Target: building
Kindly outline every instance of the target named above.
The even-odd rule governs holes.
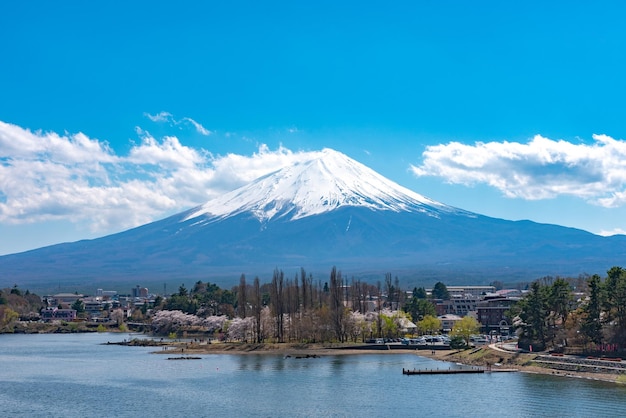
[[[104,300],[109,300],[113,298],[113,297],[117,295],[117,291],[111,290],[96,289],[96,297],[100,297]]]
[[[132,289],[132,297],[135,298],[147,298],[148,296],[148,288],[143,288],[138,285],[136,287]]]
[[[41,319],[47,322],[56,320],[71,321],[75,320],[76,318],[77,311],[73,309],[60,309],[56,307],[49,307],[41,310]]]
[[[510,335],[510,320],[507,318],[506,313],[514,305],[519,301],[519,298],[511,298],[494,295],[493,297],[489,297],[478,303],[477,310],[477,319],[482,325],[482,332],[487,334]]]
[[[447,315],[442,315],[438,316],[438,318],[441,322],[441,329],[442,329],[444,333],[446,333],[450,332],[456,323],[462,319],[462,317],[457,315],[451,314],[445,314]]]
[[[95,318],[100,317],[103,313],[104,304],[100,297],[94,297],[92,298],[87,298],[83,299],[85,311],[89,316],[91,318]]]
[[[477,304],[480,300],[478,298],[470,297],[452,297],[448,300],[438,300],[435,304],[436,311],[438,315],[456,315],[462,317],[466,316],[470,314],[475,314],[477,310]]]
[[[447,286],[448,293],[449,293],[451,298],[465,298],[482,299],[483,296],[490,293],[494,293],[496,289],[494,286]]]
[[[80,294],[70,293],[61,293],[51,296],[47,297],[49,307],[50,306],[71,305],[78,300],[84,298],[84,295]]]

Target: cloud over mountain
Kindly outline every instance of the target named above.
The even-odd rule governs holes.
[[[272,151],[266,145],[260,145],[258,151],[249,156],[229,154],[223,156],[213,155],[207,150],[184,146],[176,136],[168,136],[159,140],[143,129],[137,128],[139,142],[132,145],[126,155],[118,154],[103,140],[91,138],[80,132],[75,134],[35,131],[0,121],[0,222],[9,224],[32,223],[48,221],[70,221],[96,232],[124,229],[152,221],[162,216],[192,207],[236,188],[258,177],[306,158],[306,153],[296,153],[282,147]],[[167,118],[169,114],[158,114],[154,119]]]
[[[423,164],[410,167],[416,176],[438,176],[451,183],[470,185],[482,183],[498,189],[507,197],[533,200],[553,198],[562,195],[573,196],[604,207],[616,207],[626,204],[626,168],[623,163],[626,159],[626,141],[611,138],[606,135],[593,135],[594,144],[576,144],[562,140],[554,140],[537,135],[527,143],[511,142],[480,142],[470,145],[454,142],[427,147],[423,154]]]

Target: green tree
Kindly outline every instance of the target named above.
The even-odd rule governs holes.
[[[626,343],[626,271],[623,267],[611,267],[607,273],[607,277],[604,283],[603,299],[604,321],[606,325],[607,337],[611,342],[622,344]]]
[[[418,321],[416,325],[420,333],[424,334],[426,333],[430,334],[434,333],[440,329],[441,329],[441,321],[435,317],[430,315],[426,315],[422,320]]]
[[[11,289],[10,293],[13,294],[20,296],[22,295],[21,292],[18,287],[16,283],[12,289]]]
[[[582,321],[580,325],[580,329],[583,335],[590,341],[596,344],[601,344],[603,341],[603,336],[601,318],[602,288],[602,284],[600,276],[596,274],[588,278],[587,285],[589,292],[588,298],[582,308],[583,312]]]
[[[196,300],[191,300],[188,296],[179,294],[171,295],[165,302],[164,309],[169,310],[179,310],[185,313],[190,314],[196,314],[198,308],[198,304]]]
[[[565,325],[571,310],[572,294],[570,285],[564,278],[557,278],[552,284],[545,289],[547,321],[547,338],[552,343],[559,334],[562,338],[565,334]]]
[[[455,323],[451,331],[451,335],[462,338],[464,341],[466,346],[470,346],[470,337],[473,335],[478,333],[480,329],[480,323],[474,318],[470,316],[465,316],[460,320]]]
[[[531,284],[531,288],[529,292],[518,304],[519,313],[518,315],[519,319],[515,325],[521,332],[518,344],[519,347],[530,350],[532,345],[533,351],[540,351],[545,349],[546,345],[547,326],[546,323],[547,316],[546,301],[546,289],[538,282],[536,281]]]
[[[554,316],[560,320],[561,324],[564,324],[570,311],[570,306],[572,299],[572,292],[569,284],[564,278],[557,278],[553,283],[549,290],[548,303],[550,309]]]
[[[418,287],[420,288],[415,287],[413,290],[412,298],[413,297],[419,299],[426,299],[427,297],[427,293],[424,287]]]
[[[445,284],[441,282],[437,282],[434,286],[432,290],[432,298],[437,299],[447,300],[450,299],[450,296],[447,288]]]
[[[393,338],[398,336],[399,332],[399,326],[397,318],[393,316],[389,316],[381,313],[382,319],[382,330],[384,337],[389,338]]]
[[[0,330],[6,329],[10,328],[12,323],[17,320],[19,316],[17,312],[10,308],[6,306],[0,306]],[[9,331],[12,332],[12,330]]]
[[[85,307],[84,303],[81,299],[77,299],[71,306],[71,310],[72,309],[76,310],[77,316],[83,316],[85,313]]]
[[[436,310],[434,305],[429,300],[412,297],[403,307],[404,312],[406,312],[410,315],[413,322],[418,321],[423,318],[427,315],[436,316]]]

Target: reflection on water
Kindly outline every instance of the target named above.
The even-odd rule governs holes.
[[[4,416],[45,416],[84,417],[108,415],[169,417],[174,416],[374,416],[402,415],[413,416],[626,416],[626,387],[594,381],[517,373],[500,373],[463,375],[403,376],[402,368],[448,368],[447,364],[409,354],[381,354],[324,356],[316,358],[299,358],[268,354],[224,355],[206,355],[195,361],[167,361],[164,355],[150,354],[155,348],[108,346],[99,343],[129,338],[118,334],[74,334],[70,335],[0,335],[0,409]]]

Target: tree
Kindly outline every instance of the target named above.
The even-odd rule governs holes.
[[[337,268],[333,266],[330,276],[330,311],[332,324],[337,340],[343,343],[345,334],[344,319],[344,307],[342,297],[343,282],[341,276],[341,272],[337,272]]]
[[[116,309],[111,312],[110,316],[111,320],[115,321],[119,327],[122,325],[124,321],[124,313],[122,309]],[[159,312],[163,312],[165,311],[161,311]]]
[[[462,338],[464,341],[466,346],[470,346],[470,337],[473,335],[478,333],[480,329],[480,323],[474,318],[470,316],[465,316],[460,320],[455,323],[451,331],[451,335]]]
[[[0,306],[0,330],[7,328],[9,328],[12,323],[17,320],[19,316],[17,312],[8,307],[3,305],[4,306]]]
[[[606,294],[612,301],[612,311],[610,317],[615,318],[615,322],[613,328],[612,341],[622,344],[626,341],[626,270],[619,267],[619,273],[612,284],[614,286]]]
[[[453,349],[463,349],[468,347],[468,345],[463,337],[459,336],[452,336],[450,340],[450,348]]]
[[[417,326],[420,333],[424,334],[426,333],[431,334],[441,329],[441,321],[437,318],[431,315],[426,315],[423,319],[417,322]]]
[[[11,289],[10,293],[13,294],[20,296],[21,296],[21,292],[18,287],[16,283],[12,289]]]
[[[414,322],[418,321],[423,318],[427,315],[436,316],[436,310],[434,305],[429,300],[425,299],[421,299],[414,296],[404,305],[403,310],[409,314]]]
[[[522,348],[530,350],[532,345],[532,350],[539,351],[544,350],[546,346],[547,327],[546,322],[547,317],[545,288],[537,280],[531,284],[530,292],[518,304],[519,311],[518,318],[514,325],[521,331],[518,344]]]
[[[381,285],[380,281],[378,281],[376,291],[377,289],[376,297],[377,295],[377,311],[376,324],[377,336],[380,337],[382,336],[382,319],[381,315],[382,307],[382,298]]]
[[[424,287],[420,287],[420,288],[415,287],[413,290],[413,297],[419,299],[426,299],[427,297],[427,293]]]
[[[562,278],[557,278],[553,283],[549,290],[548,303],[550,309],[554,315],[556,317],[564,324],[570,311],[570,303],[572,299],[572,294],[569,283]]]
[[[246,318],[247,314],[246,310],[247,306],[247,298],[246,292],[247,288],[246,283],[246,279],[244,273],[240,277],[240,282],[237,291],[237,307],[238,313],[240,318]]]
[[[263,307],[262,304],[262,296],[261,294],[259,278],[255,277],[253,285],[252,306],[252,310],[254,315],[255,321],[255,334],[257,343],[262,343],[261,326],[261,315]]]
[[[284,342],[284,321],[285,305],[283,288],[284,280],[284,274],[282,270],[275,269],[271,285],[271,292],[270,297],[276,324],[275,335],[278,342]]]
[[[83,316],[83,315],[85,312],[85,307],[84,303],[81,299],[77,299],[71,306],[71,310],[72,309],[76,310],[77,316]]]
[[[588,278],[587,284],[589,291],[589,295],[582,309],[583,311],[583,318],[580,327],[581,332],[587,339],[596,344],[601,344],[603,340],[603,336],[601,318],[601,306],[602,298],[601,293],[602,289],[602,285],[600,276],[596,274]]]
[[[447,300],[450,299],[450,296],[446,286],[441,282],[437,282],[434,286],[432,290],[432,298],[437,299]]]
[[[231,321],[227,323],[227,336],[229,340],[236,340],[243,341],[247,342],[249,337],[252,333],[254,326],[254,317],[248,317],[246,318],[235,318]]]
[[[554,342],[555,337],[560,333],[562,337],[565,332],[565,325],[571,309],[570,305],[572,300],[572,292],[569,284],[564,278],[557,278],[546,290],[546,302],[548,314],[548,336],[551,342]]]
[[[399,330],[399,323],[398,318],[394,314],[389,311],[385,312],[386,313],[381,313],[382,319],[382,329],[383,335],[387,338],[393,338],[398,336]]]

